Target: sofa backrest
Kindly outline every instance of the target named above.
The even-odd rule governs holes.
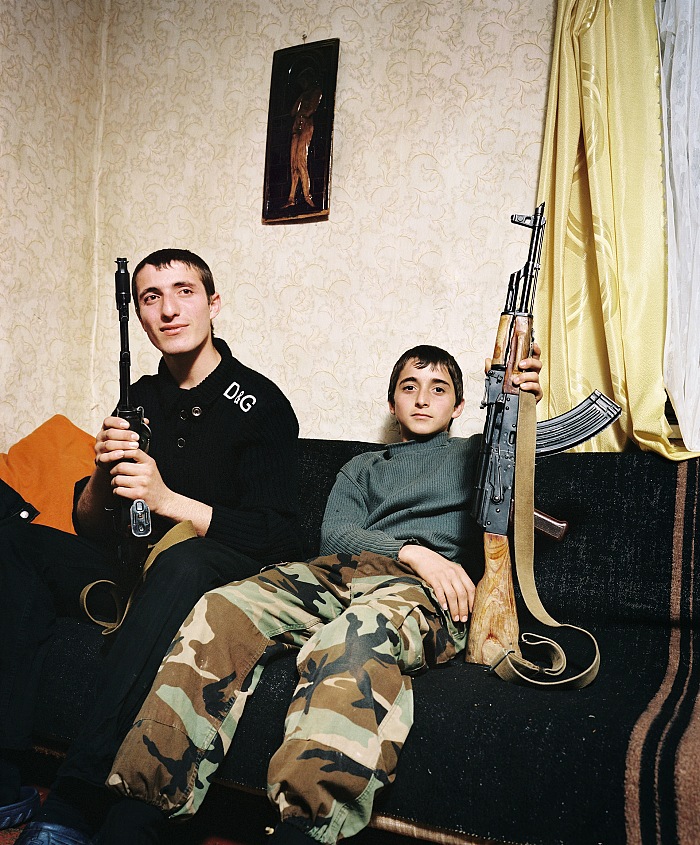
[[[561,622],[578,620],[583,624],[631,622],[646,624],[689,623],[693,602],[700,601],[700,579],[692,579],[692,546],[697,542],[698,460],[672,462],[652,453],[632,449],[623,453],[558,454],[537,461],[535,480],[535,506],[569,523],[569,533],[560,543],[538,536],[535,546],[535,576],[545,607]]]

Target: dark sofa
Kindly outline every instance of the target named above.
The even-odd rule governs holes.
[[[579,691],[544,691],[507,684],[482,667],[458,661],[415,678],[415,725],[401,754],[395,783],[379,795],[371,825],[392,841],[400,835],[446,843],[526,843],[530,845],[621,845],[700,842],[697,760],[700,751],[698,602],[700,582],[694,570],[698,547],[698,460],[674,463],[637,450],[619,454],[562,454],[539,460],[536,473],[536,506],[569,522],[569,533],[560,543],[540,536],[536,541],[536,579],[544,605],[555,618],[593,630],[600,644],[602,662],[598,677],[591,686]],[[104,640],[92,624],[63,618],[45,671],[38,717],[42,739],[65,744],[75,734],[89,702]],[[267,762],[280,740],[285,711],[296,680],[292,656],[271,664],[247,708],[219,779],[227,787],[263,795]],[[356,453],[380,447],[373,443],[302,440],[302,526],[309,557],[316,553],[325,500],[340,466]],[[565,643],[570,659],[587,664],[591,648],[571,635]],[[219,788],[212,800],[225,803],[228,790]],[[529,629],[523,614],[521,628]]]

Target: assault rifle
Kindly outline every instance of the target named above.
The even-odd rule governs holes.
[[[512,215],[511,222],[533,229],[525,267],[511,274],[504,308],[500,318],[491,366],[485,381],[485,392],[481,407],[486,409],[486,420],[478,463],[473,516],[484,531],[486,572],[478,587],[471,621],[467,661],[495,666],[509,654],[521,658],[518,643],[519,632],[515,604],[508,537],[514,498],[517,430],[521,399],[519,386],[513,384],[513,377],[520,373],[519,362],[531,355],[533,340],[533,306],[545,226],[543,202],[531,216]],[[537,424],[534,451],[537,457],[569,449],[596,435],[620,416],[621,408],[599,391],[594,391],[589,397],[567,413]],[[554,536],[555,532],[545,529],[548,524],[566,526],[535,511],[535,528],[543,528]],[[560,624],[548,617],[546,624]],[[557,533],[563,535],[565,528]]]
[[[116,258],[115,285],[116,303],[119,315],[120,335],[119,383],[120,387],[120,395],[115,414],[129,422],[129,428],[139,434],[139,448],[148,453],[152,431],[144,421],[144,407],[134,407],[129,395],[131,362],[129,346],[129,304],[131,300],[130,278],[126,258]],[[121,500],[120,505],[116,510],[117,529],[120,540],[120,556],[122,564],[128,571],[131,557],[126,550],[130,543],[131,538],[144,538],[151,534],[151,515],[147,504],[141,499],[137,499],[130,503],[126,500]]]
[[[515,466],[515,445],[520,389],[512,383],[513,376],[520,373],[519,362],[530,355],[533,342],[533,308],[542,244],[546,222],[543,202],[532,216],[512,215],[511,222],[533,228],[526,265],[510,276],[505,305],[500,318],[491,367],[486,377],[485,394],[480,407],[488,409],[477,471],[476,495],[473,514],[480,526],[493,533],[506,534],[510,520]],[[598,390],[565,414],[538,423],[535,452],[537,457],[557,453],[574,447],[596,435],[620,416],[621,408]],[[541,519],[543,529],[549,518],[536,511],[536,528]]]

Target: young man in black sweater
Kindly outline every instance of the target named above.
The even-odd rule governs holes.
[[[107,416],[95,441],[95,471],[76,487],[74,518],[78,538],[38,526],[17,523],[10,561],[3,553],[5,569],[14,572],[6,598],[19,606],[0,632],[4,637],[0,677],[3,689],[14,689],[13,695],[0,701],[0,741],[5,765],[0,774],[8,786],[19,782],[12,770],[18,753],[30,744],[33,701],[54,615],[75,613],[81,589],[89,582],[114,576],[114,560],[103,539],[114,534],[111,513],[115,496],[128,500],[144,499],[152,514],[154,543],[174,525],[189,519],[197,535],[159,554],[138,590],[106,658],[91,715],[73,745],[43,808],[17,841],[23,845],[86,845],[99,818],[104,782],[115,753],[139,709],[174,634],[200,596],[215,587],[257,573],[263,565],[299,557],[295,528],[297,420],[289,402],[271,381],[235,360],[225,342],[214,338],[211,324],[221,307],[209,266],[195,254],[182,250],[161,250],[145,258],[133,271],[134,305],[145,332],[163,356],[156,375],[143,377],[131,387],[131,400],[143,407],[153,433],[148,454],[139,448],[138,437],[119,416]]]

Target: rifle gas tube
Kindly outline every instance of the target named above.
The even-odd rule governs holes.
[[[130,275],[128,271],[126,258],[116,258],[115,286],[116,304],[119,315],[120,339],[119,379],[120,393],[116,414],[128,422],[130,429],[139,434],[139,448],[147,453],[150,445],[151,432],[144,420],[144,408],[134,407],[129,398],[131,361],[129,346],[129,304],[131,300]],[[151,520],[150,511],[144,500],[138,498],[128,508],[119,510],[125,510],[128,516],[121,521],[121,534],[129,534],[139,538],[149,536],[151,532]]]

